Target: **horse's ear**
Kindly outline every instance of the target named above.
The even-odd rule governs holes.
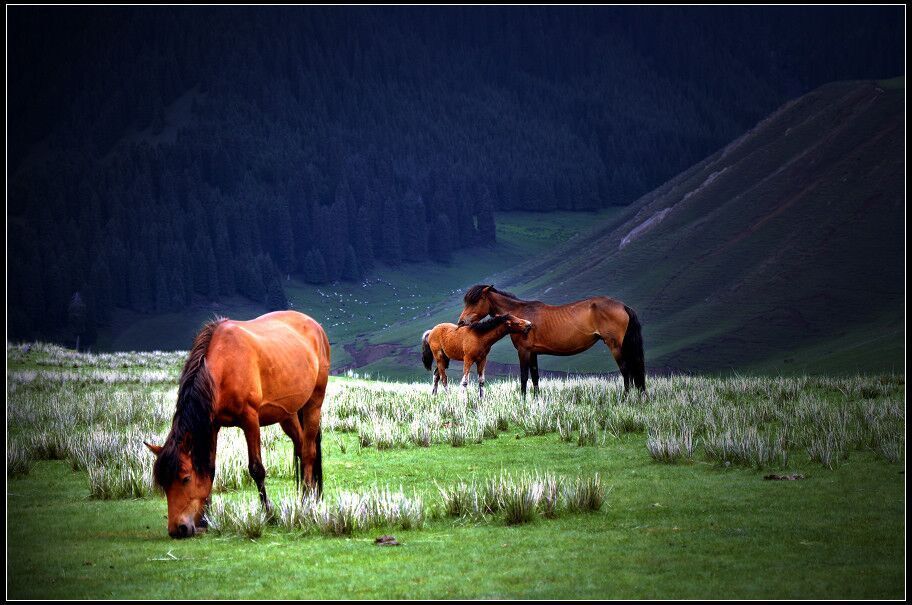
[[[485,286],[482,292],[486,294],[487,293],[493,288],[493,285],[488,285],[486,286]]]
[[[143,440],[143,444],[156,456],[160,455],[160,454],[164,447],[160,446],[151,444]]]

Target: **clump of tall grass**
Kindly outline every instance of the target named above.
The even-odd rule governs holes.
[[[32,456],[27,447],[15,441],[9,441],[7,448],[7,477],[14,477],[27,475],[30,472],[33,461]]]
[[[583,416],[579,419],[577,441],[577,446],[595,445],[597,444],[599,433],[599,425],[594,415],[589,415]]]
[[[513,525],[527,523],[535,519],[541,501],[544,489],[542,482],[538,480],[520,481],[503,490],[500,497],[500,505],[504,519],[508,525]]]
[[[213,498],[205,514],[209,526],[209,530],[217,534],[239,535],[251,539],[256,539],[262,536],[263,532],[270,520],[270,514],[262,505],[258,498],[251,497],[229,500],[223,497],[218,496]]]
[[[448,428],[447,432],[449,444],[454,447],[460,447],[465,445],[467,441],[468,427],[462,423],[451,422]]]
[[[118,460],[111,462],[109,466],[88,466],[89,489],[91,498],[104,500],[142,498],[152,495],[157,489],[154,484],[152,472],[153,461],[151,456],[126,456]]]
[[[569,512],[595,512],[602,508],[607,494],[601,483],[601,479],[599,473],[589,477],[577,478],[573,480],[564,482],[561,491],[565,509]]]
[[[682,460],[692,460],[694,447],[693,430],[682,421],[678,430],[657,428],[657,427],[650,428],[647,440],[647,448],[652,458],[658,462],[674,464]]]
[[[549,401],[546,401],[544,397],[533,398],[526,404],[520,407],[515,410],[513,419],[520,427],[526,435],[534,436],[546,434],[555,431],[555,421],[554,416],[549,408]]]
[[[477,514],[480,510],[478,498],[478,489],[476,485],[463,482],[459,482],[454,485],[444,488],[438,485],[442,500],[444,513],[448,516],[455,517],[465,517]]]
[[[70,455],[73,450],[70,443],[71,435],[57,430],[35,432],[28,437],[28,450],[31,457],[35,460],[66,460]]]
[[[414,420],[409,427],[409,441],[414,444],[420,447],[429,447],[432,439],[432,427],[418,420]]]
[[[890,463],[897,463],[902,461],[904,453],[904,441],[900,438],[887,438],[877,442],[874,449],[876,455],[880,458]]]
[[[357,531],[380,527],[396,527],[402,529],[416,529],[423,526],[426,517],[424,501],[418,495],[406,496],[402,490],[394,491],[387,488],[373,488],[363,493],[343,492],[331,501],[318,499],[311,493],[281,497],[277,510],[277,519],[279,526],[291,531],[332,535],[350,535]]]
[[[807,452],[811,461],[815,461],[828,468],[832,469],[836,467],[843,456],[843,451],[840,441],[835,433],[828,431],[823,431],[812,436],[807,447]]]
[[[393,526],[403,529],[413,529],[422,527],[425,519],[425,509],[423,500],[416,494],[407,497],[401,488],[397,491],[393,491],[388,488],[373,488],[364,497],[364,518],[361,523],[366,527],[374,527]]]
[[[517,524],[529,522],[539,515],[551,518],[556,517],[561,511],[578,512],[599,510],[604,502],[605,493],[599,476],[568,479],[549,474],[524,474],[517,477],[504,474],[480,482],[460,482],[448,487],[438,486],[443,503],[444,514],[451,517],[478,518],[488,515],[501,515],[506,524]]]
[[[762,468],[776,464],[782,467],[788,466],[788,453],[784,447],[785,441],[785,433],[773,434],[761,434],[755,426],[749,426],[745,428],[739,427],[716,432],[707,432],[704,443],[704,451],[706,458],[712,461]]]

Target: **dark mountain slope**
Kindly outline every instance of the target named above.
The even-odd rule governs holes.
[[[613,295],[636,308],[644,324],[649,365],[701,370],[751,367],[769,369],[899,370],[903,359],[904,225],[903,81],[849,82],[826,85],[786,105],[731,144],[637,201],[624,217],[573,240],[548,255],[494,279],[499,285],[548,302],[562,302],[598,292]],[[604,366],[603,358],[586,357],[580,370]],[[569,359],[557,367],[573,366]]]

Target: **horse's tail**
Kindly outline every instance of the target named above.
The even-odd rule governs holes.
[[[630,372],[636,387],[641,391],[645,392],[645,366],[644,347],[640,322],[634,310],[625,305],[624,308],[629,317],[629,323],[621,347],[621,358],[626,367]]]
[[[427,330],[422,337],[422,359],[425,369],[429,371],[432,369],[433,355],[429,342],[429,335],[432,330]]]
[[[316,435],[316,454],[313,466],[313,479],[317,486],[317,491],[318,495],[322,495],[323,487],[322,455],[321,441],[322,428],[320,426]]]

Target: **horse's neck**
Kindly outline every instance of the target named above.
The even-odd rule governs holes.
[[[489,293],[489,298],[492,310],[498,314],[509,313],[513,314],[524,307],[526,303],[525,302],[509,298],[496,293]]]
[[[488,332],[481,335],[481,340],[484,346],[489,348],[495,343],[506,335],[510,327],[505,323],[497,326]]]

